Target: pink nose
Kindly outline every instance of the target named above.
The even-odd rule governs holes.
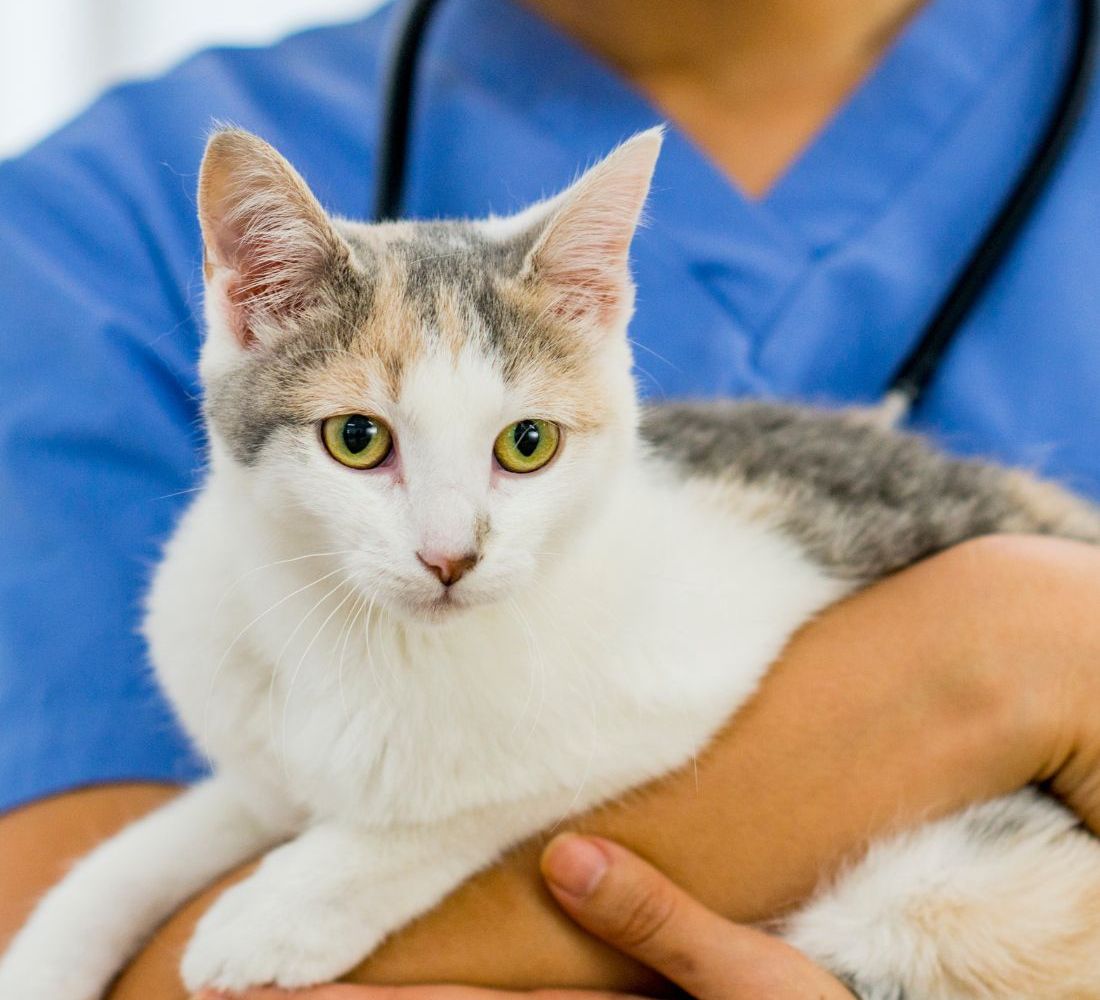
[[[477,553],[471,552],[458,556],[446,555],[432,551],[417,552],[418,560],[445,586],[450,586],[457,582],[477,564],[479,557]]]

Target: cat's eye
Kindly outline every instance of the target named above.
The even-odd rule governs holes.
[[[332,457],[345,466],[359,470],[372,469],[383,463],[392,451],[393,440],[390,428],[379,418],[362,414],[346,414],[327,418],[322,425],[321,436],[326,449]]]
[[[552,422],[538,419],[524,419],[508,426],[498,436],[494,445],[494,456],[502,468],[512,473],[531,473],[547,465],[557,452],[561,436],[559,427]]]

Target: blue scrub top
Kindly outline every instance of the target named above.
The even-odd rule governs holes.
[[[125,779],[191,779],[201,771],[153,684],[135,627],[151,563],[201,475],[196,369],[202,255],[193,202],[197,168],[212,120],[233,121],[268,138],[295,163],[331,210],[354,218],[368,213],[379,101],[376,79],[391,14],[386,10],[356,23],[310,31],[268,48],[205,51],[160,79],[116,88],[53,137],[0,169],[0,809],[82,784]],[[636,242],[638,378],[645,393],[669,395],[754,395],[868,402],[876,400],[1004,195],[1048,117],[1077,27],[1070,0],[931,0],[905,29],[877,68],[764,198],[745,197],[682,135],[672,130],[657,171],[647,227]],[[1036,215],[954,346],[914,421],[949,447],[1034,468],[1100,498],[1100,126],[1094,102]],[[662,116],[624,81],[551,28],[507,0],[445,0],[429,35],[420,79],[408,207],[415,216],[503,213],[563,187],[582,166]]]

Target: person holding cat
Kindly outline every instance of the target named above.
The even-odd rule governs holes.
[[[433,34],[422,119],[433,157],[419,156],[410,193],[415,214],[472,215],[557,187],[579,164],[658,116],[676,123],[635,259],[641,306],[633,328],[644,373],[666,395],[775,393],[866,402],[905,348],[905,339],[1018,161],[1019,127],[1053,92],[1051,53],[1070,32],[1069,4],[858,3],[815,15],[796,3],[659,5],[452,0]],[[23,807],[0,822],[0,923],[12,930],[66,861],[169,791],[113,781],[188,779],[199,773],[146,681],[132,623],[148,560],[176,514],[171,495],[189,485],[199,446],[190,432],[198,335],[189,300],[197,239],[188,189],[172,171],[193,171],[210,117],[237,120],[280,140],[336,211],[360,216],[366,195],[374,62],[387,14],[350,27],[311,33],[267,52],[206,54],[162,81],[121,90],[37,149],[0,167],[4,401],[0,417],[6,519],[0,530],[5,603],[0,608],[0,808]],[[717,909],[746,921],[767,917],[811,889],[813,877],[897,817],[917,818],[1045,778],[1097,828],[1096,732],[1085,708],[1094,698],[1096,554],[1068,543],[1000,539],[961,545],[850,599],[801,632],[758,697],[700,764],[700,794],[688,775],[591,818],[592,829],[637,847]],[[1043,448],[1046,470],[1097,496],[1094,325],[1090,158],[1096,128],[1086,132],[1019,259],[949,359],[918,424],[964,448],[1031,464]],[[537,844],[508,860],[372,957],[361,974],[381,980],[460,979],[508,986],[548,982],[641,989],[639,968],[581,939],[542,902],[533,873]],[[118,995],[172,994],[175,971],[152,947],[119,983]],[[163,932],[183,935],[194,907]]]
[[[649,967],[694,998],[801,1000],[811,995],[821,1000],[842,1000],[853,996],[847,988],[775,937],[724,920],[702,906],[640,859],[611,842],[568,834],[557,836],[544,853],[543,866],[552,894],[581,926]],[[532,995],[456,986],[379,987],[340,985],[301,992],[301,1000],[502,1000]],[[559,1000],[597,1000],[603,993],[556,991]],[[281,1000],[285,992],[263,989],[249,993],[246,1000]]]

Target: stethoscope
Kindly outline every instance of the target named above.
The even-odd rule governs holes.
[[[1049,182],[1084,111],[1095,68],[1097,0],[1077,0],[1077,27],[1073,51],[1058,98],[1043,132],[1015,182],[967,260],[960,267],[916,343],[885,387],[882,409],[891,423],[902,419],[920,399],[937,372],[944,355],[1019,236]],[[440,0],[406,0],[397,12],[391,52],[384,68],[381,121],[373,215],[376,222],[401,217],[416,69],[427,25]]]

